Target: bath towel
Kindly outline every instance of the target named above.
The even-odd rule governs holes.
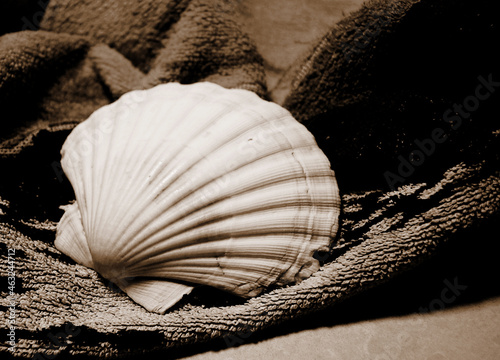
[[[282,105],[310,130],[332,163],[342,195],[341,229],[330,253],[321,255],[321,270],[297,285],[275,288],[247,301],[209,288],[199,287],[163,316],[145,310],[92,270],[77,264],[54,247],[55,229],[64,205],[75,197],[60,165],[60,148],[72,128],[100,107],[113,101],[129,90],[149,88],[160,83],[210,81],[226,87],[252,90],[264,99],[273,100],[267,88],[262,57],[236,20],[239,1],[223,0],[120,1],[116,0],[38,1],[42,14],[25,19],[23,28],[0,35],[0,171],[0,232],[1,328],[14,336],[1,339],[2,358],[112,358],[167,355],[190,345],[222,340],[229,346],[243,342],[251,334],[329,308],[419,266],[452,242],[474,246],[472,235],[500,220],[499,124],[497,107],[500,96],[499,22],[490,1],[412,0],[371,0],[336,24],[281,80],[289,87]]]

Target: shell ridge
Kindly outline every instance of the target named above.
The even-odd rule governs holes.
[[[307,276],[301,275],[304,271],[304,266],[308,269],[319,269],[319,261],[313,257],[314,253],[323,247],[327,247],[330,242],[330,237],[323,237],[319,239],[317,235],[311,234],[308,240],[304,242],[302,251],[298,252],[294,263],[285,271],[283,273],[287,279],[291,276],[293,276],[293,280],[298,281]],[[299,156],[296,156],[295,151],[291,151],[294,158],[300,165],[304,173],[304,176],[308,184],[307,192],[311,203],[316,205],[309,207],[310,211],[309,222],[311,228],[316,228],[315,220],[321,219],[317,214],[319,209],[313,198],[316,192],[312,191],[313,187],[309,174],[307,164],[304,164]],[[336,191],[332,205],[337,205],[338,191]],[[324,157],[330,169],[331,165],[324,154],[321,155]],[[335,212],[333,212],[332,221],[334,223]],[[331,171],[332,176],[332,180],[335,180],[333,171]],[[289,274],[291,269],[294,269],[290,275]],[[338,190],[336,185],[334,191]]]
[[[213,234],[209,236],[204,237],[202,242],[197,242],[195,238],[190,242],[183,246],[182,242],[184,238],[176,244],[171,245],[167,250],[173,252],[183,248],[196,247],[196,246],[213,244],[224,241],[231,237],[235,240],[240,239],[244,239],[248,237],[247,232],[241,230],[240,232],[234,233]],[[312,233],[308,230],[293,230],[271,229],[266,229],[255,233],[257,235],[262,237],[269,236],[285,235],[289,238],[295,235],[304,237],[309,235],[320,236],[324,238],[328,237],[329,231],[316,232]],[[130,262],[131,266],[141,262],[148,261],[153,262],[158,261],[159,254],[152,256],[146,256],[134,262]],[[159,253],[163,253],[162,249],[156,251]]]
[[[280,273],[279,271],[280,269],[275,269],[271,270],[274,272],[279,272],[279,282],[279,283],[286,282],[291,282],[288,276],[290,269],[295,268],[297,263],[302,260],[301,258],[302,252],[296,252],[294,257],[287,265],[287,269],[281,269],[282,271]],[[312,203],[312,200],[310,192],[310,179],[304,165],[301,161],[299,161],[294,151],[292,151],[291,154],[293,158],[300,166],[304,175],[307,185],[306,193],[308,194],[309,199],[309,203]],[[309,207],[309,217],[308,221],[309,227],[311,224],[312,216],[315,212],[313,207]],[[303,245],[303,250],[307,245],[311,241],[312,235],[310,235]],[[283,129],[278,129],[287,140],[291,143],[286,134],[281,130]],[[283,256],[288,258],[288,255],[290,250]],[[284,273],[285,278],[281,278]]]
[[[114,166],[108,166],[104,172],[102,178],[101,183],[108,185],[102,189],[102,192],[105,197],[111,196],[116,189],[113,189],[112,186],[113,185],[111,181],[105,181],[107,176],[111,176],[120,172],[124,165],[124,162],[115,162]],[[138,132],[135,130],[146,127],[152,123],[149,121],[133,121],[133,130],[129,132],[129,137],[126,142],[122,141],[119,145],[124,145],[126,151],[128,149],[132,152],[131,147],[127,145],[132,137]],[[123,201],[129,200],[128,196],[122,196],[119,203],[105,202],[104,203],[119,209],[123,207]],[[94,239],[98,236],[97,231],[102,227],[95,223],[95,231],[92,235]],[[109,211],[107,206],[103,206],[99,208],[101,211],[97,213],[99,214],[107,213],[105,211]],[[100,217],[98,214],[97,219],[101,219],[100,222],[101,223],[106,220],[111,222],[117,218],[110,219],[106,219],[101,215]],[[155,113],[163,112],[168,109],[163,108],[161,109],[157,108]],[[131,109],[139,112],[139,116],[141,112],[140,109]],[[147,138],[143,145],[148,146]],[[118,216],[121,214],[117,211],[114,215]],[[140,151],[135,151],[135,154],[140,154]],[[114,143],[120,142],[118,138]],[[120,122],[120,119],[118,119],[114,122]],[[179,124],[173,124],[174,127]],[[155,117],[151,117],[151,119],[155,119]],[[122,159],[126,157],[123,155]],[[145,165],[142,163],[141,167]],[[111,146],[109,151],[112,150]],[[109,155],[107,158],[111,158]],[[131,114],[132,112],[128,113]]]
[[[122,121],[112,121],[113,126],[113,130],[126,129],[128,128],[124,125],[131,123],[127,121],[125,111],[126,103],[116,102],[107,106],[115,112],[118,112]],[[102,146],[106,147],[108,154],[114,151],[120,153],[123,142],[110,136],[109,141],[98,141],[93,143],[92,147],[102,150]],[[91,242],[95,235],[95,230],[99,229],[98,224],[94,223],[96,214],[93,211],[88,221],[86,221],[84,226],[87,231],[87,240]],[[108,187],[105,187],[106,183],[102,184],[102,180],[97,187],[96,185],[96,192],[98,192],[104,196],[102,203],[102,206],[96,206],[89,209],[93,210],[95,209],[105,211],[109,202],[105,201],[106,198],[109,192]],[[103,178],[106,178],[107,173],[118,166],[116,159],[112,158],[109,160],[114,160],[110,166],[105,166],[103,170]],[[91,199],[92,194],[80,194],[87,201]],[[94,172],[93,180],[97,182],[97,173]],[[95,120],[95,129],[100,125],[98,120]],[[100,155],[99,152],[94,150],[93,155]],[[127,99],[129,96],[124,95],[123,99]],[[108,162],[108,156],[105,156],[106,162]],[[94,231],[88,231],[92,228]],[[106,120],[101,118],[102,121]],[[112,118],[116,118],[116,114],[115,116]],[[134,131],[130,131],[131,134]]]
[[[175,202],[169,202],[165,207],[159,207],[153,216],[158,216],[166,210],[166,206],[171,207],[181,201],[186,197],[179,196]],[[214,178],[207,178],[205,182],[199,185],[199,187],[192,189],[192,192],[196,192],[206,185],[218,179],[225,175],[222,172],[221,175]],[[251,162],[239,164],[238,169],[248,165],[260,160],[267,156],[254,158]],[[248,128],[242,133],[238,133],[235,138],[240,136],[244,133],[250,131],[259,125],[260,124],[254,124],[249,128]],[[136,224],[138,224],[135,222],[130,223],[128,227],[124,228],[120,236],[122,236],[126,231],[130,231],[130,228]],[[133,237],[139,236],[140,232],[146,228],[142,227],[138,229],[134,233],[129,236]],[[166,190],[170,186],[176,185],[175,183],[171,183],[166,187],[157,192],[158,194]],[[148,203],[148,199],[145,199],[139,207],[143,209]],[[124,252],[128,251],[129,247],[125,247],[121,249]],[[276,152],[267,155],[271,155],[281,152],[281,150],[277,150]],[[191,169],[195,164],[185,169],[186,171]],[[206,158],[206,155],[200,155],[200,158]],[[225,146],[222,143],[220,147]],[[155,199],[151,199],[154,201],[159,199]]]
[[[64,145],[61,153],[62,153],[61,165],[65,172],[75,192],[76,196],[85,192],[85,184],[75,171],[76,171],[76,168],[68,168],[68,162],[70,158],[79,165],[83,162],[82,157],[75,151],[70,151],[75,149],[65,150]],[[83,215],[85,212],[86,204],[86,200],[82,199],[78,205],[80,209],[80,213],[82,214],[82,223],[83,221]],[[78,141],[77,137],[75,146],[78,150],[82,144],[87,140],[84,136],[83,140]],[[82,133],[82,131],[79,132]],[[78,203],[78,197],[77,200]]]
[[[271,153],[269,153],[264,156],[255,158],[250,162],[240,164],[237,168],[233,168],[232,171],[239,170],[247,166],[249,166],[260,160],[264,160],[265,158],[273,156],[281,152],[281,150]],[[215,181],[222,180],[220,179],[227,175],[227,173],[222,173],[216,177],[210,178],[203,183],[201,183],[199,187],[195,188],[194,191],[198,191],[198,190],[202,189],[211,183]],[[177,201],[172,203],[168,203],[171,205],[175,205],[180,201],[181,201],[185,199],[185,197],[179,197]],[[305,145],[304,148],[310,147],[312,145]]]
[[[96,207],[96,212],[94,216],[94,226],[96,230],[100,227],[97,221],[103,218],[102,213],[105,212],[105,206]],[[110,158],[111,158],[110,153],[111,149],[110,146],[106,146],[105,150],[108,150],[104,156],[106,160],[102,167],[105,169],[109,169],[108,163]],[[108,175],[108,172],[102,170],[102,175],[100,179],[100,183],[102,184]],[[154,115],[158,115],[160,109],[156,109],[156,111],[150,119],[155,119]],[[147,162],[142,162],[139,168],[143,169]],[[101,189],[101,192],[104,196],[106,193],[106,191],[102,191],[102,187],[98,187]],[[136,151],[137,157],[138,155],[142,151]],[[155,136],[151,132],[150,137]],[[91,234],[95,237],[96,233]],[[143,103],[143,101],[139,103]],[[119,206],[121,205],[116,205]]]
[[[133,236],[135,237],[144,238],[148,237],[152,241],[154,236],[158,232],[162,230],[162,228],[158,228],[157,231],[141,235],[141,232],[135,233]],[[255,159],[251,162],[243,165],[238,168],[241,169],[252,164],[253,162],[263,160],[269,156],[272,156],[281,152],[282,151],[277,152],[260,158]],[[136,247],[136,253],[140,252],[145,248],[152,244],[144,240],[140,245]],[[190,215],[188,214],[179,214],[177,218],[170,222],[165,224],[165,227],[170,226],[176,223],[176,221],[181,219],[181,215],[183,217]],[[213,204],[224,200],[231,196],[238,195],[238,192],[233,192],[232,194],[225,197],[220,198],[216,198],[211,204]],[[256,182],[253,186],[247,187],[239,191],[251,190],[258,187],[264,184]],[[162,214],[159,214],[165,211],[160,209],[154,215],[155,219]],[[134,254],[130,253],[124,259],[130,259]],[[209,205],[207,204],[200,204],[200,207]],[[311,145],[305,145],[304,148],[309,148]],[[173,204],[169,204],[169,206],[173,206],[177,204],[177,202]],[[146,227],[144,227],[139,231],[144,231]],[[179,201],[186,199],[184,198],[180,198]],[[208,181],[207,184],[211,183],[213,181]],[[198,192],[201,188],[196,189]],[[197,211],[195,209],[193,212]],[[226,174],[221,175],[225,176]],[[235,169],[232,170],[235,171]]]
[[[105,213],[108,208],[106,199],[109,195],[109,186],[105,186],[106,184],[105,180],[110,172],[112,172],[114,164],[109,164],[110,160],[115,160],[110,155],[121,143],[117,144],[118,140],[116,140],[111,137],[110,141],[106,142],[103,144],[106,155],[104,156],[105,162],[101,168],[102,176],[98,177],[97,174],[93,177],[97,191],[97,201],[94,203],[101,203],[105,205],[101,206],[95,206],[92,213],[91,222],[93,230],[90,234],[90,238],[95,238],[97,233],[101,227],[102,213]],[[116,121],[113,121],[113,129],[116,125]],[[131,131],[132,134],[135,131]],[[95,163],[99,163],[96,160]]]
[[[169,188],[173,184],[171,183],[167,183],[167,185],[154,190],[153,193],[159,194],[163,192]],[[154,201],[157,199],[155,198],[151,199],[145,198],[141,205],[139,205],[142,210],[146,206],[147,206],[150,201]],[[188,144],[185,144],[177,149],[181,152],[188,148]],[[131,222],[128,227],[124,227],[121,236],[125,232],[131,227],[129,226],[133,226],[134,222]],[[196,134],[196,135],[200,135],[206,128],[207,127],[203,127],[203,128],[199,130]],[[192,166],[194,166],[194,162],[193,165],[189,167],[188,168],[184,168],[185,171],[189,170]],[[206,126],[210,126],[211,123],[207,123]],[[228,111],[227,109],[222,112],[225,113]],[[127,250],[127,247],[122,250]],[[117,225],[120,227],[121,223]],[[168,166],[167,164],[164,165]],[[174,154],[177,155],[179,154]]]
[[[287,270],[282,268],[286,266],[285,264],[290,264],[293,260],[294,257],[292,253],[292,247],[288,247],[286,251],[285,251],[277,264],[274,267],[270,269],[268,274],[263,274],[254,282],[260,285],[256,290],[256,288],[249,290],[245,287],[246,288],[241,289],[248,292],[253,292],[260,288],[259,293],[261,292],[272,283],[277,282],[279,285],[281,282],[281,277],[285,272]],[[286,259],[288,260],[283,264],[283,261]],[[291,264],[288,268],[292,266]]]
[[[175,231],[171,231],[166,235],[162,235],[158,236],[158,242],[164,239],[171,239],[187,231],[201,231],[205,226],[226,220],[232,217],[243,216],[261,211],[258,207],[265,207],[266,211],[271,211],[275,209],[297,207],[299,206],[299,200],[295,199],[286,199],[284,200],[279,198],[275,200],[271,198],[272,202],[262,202],[254,205],[253,207],[234,210],[232,211],[220,211],[210,218],[204,218],[204,214],[200,214],[201,218],[196,217],[191,221],[184,225],[179,226]],[[233,200],[231,198],[227,198],[202,208],[209,212],[211,207],[218,205],[220,202]],[[130,262],[131,265],[143,259],[130,256],[125,259]],[[329,209],[330,204],[317,204],[318,209],[324,211]],[[177,248],[185,245],[180,244],[175,248],[173,243],[169,248],[164,248],[165,251],[171,251]],[[160,232],[169,226],[177,224],[177,222],[171,222],[169,225],[157,230]],[[151,237],[157,234],[155,233],[151,233]],[[185,215],[182,219],[186,219]]]
[[[186,127],[186,125],[182,122],[169,123],[168,121],[161,121],[162,118],[159,118],[157,122],[161,125],[169,125],[165,127],[171,131],[174,131],[180,127]],[[173,107],[178,107],[177,103],[162,102],[161,104],[162,106],[157,107],[158,111],[163,113],[167,111]],[[115,213],[115,217],[106,220],[109,222],[115,223],[116,227],[120,227],[126,219],[125,217],[121,217],[122,221],[116,224],[116,218],[120,217],[121,213]],[[138,125],[140,129],[141,128],[146,128],[146,129],[150,126],[150,122],[140,121],[134,121],[134,130]],[[176,92],[170,92],[168,98],[172,100],[182,98],[184,90],[178,93]],[[155,105],[158,103],[158,99],[155,98],[148,101],[149,105],[147,108],[156,107],[150,105]],[[120,169],[123,165],[124,161],[120,162],[113,168],[111,169],[111,173],[116,173],[116,168]],[[183,117],[186,113],[189,113],[192,109],[188,108],[184,108],[182,114]],[[128,134],[132,137],[135,133],[135,131],[132,131]],[[124,200],[131,201],[125,197],[121,197],[121,200]],[[122,159],[127,159],[127,157],[123,155]],[[149,117],[149,119],[155,119],[154,115],[153,117]],[[115,238],[120,237],[120,235],[115,235]],[[145,147],[149,141],[145,141]],[[125,144],[129,144],[129,141],[126,141]],[[141,153],[136,151],[135,154],[139,154]],[[198,95],[204,97],[201,93]],[[116,204],[113,204],[115,207],[116,209]],[[106,208],[102,211],[105,212]],[[120,119],[116,120],[120,122]],[[171,155],[175,157],[175,154]]]
[[[95,195],[94,193],[75,191],[75,195],[77,196],[77,201],[80,203],[82,215],[88,213],[87,209],[93,209],[92,204],[93,204],[92,199]],[[117,141],[114,141],[112,136],[109,141],[103,141],[103,139],[92,139],[91,147],[92,149],[92,159],[95,159],[95,155],[100,155],[95,149],[96,146],[104,146],[113,149]],[[107,117],[105,116],[96,119],[91,123],[85,124],[85,122],[78,126],[86,126],[92,131],[96,132],[102,127],[102,123],[106,121]],[[92,222],[92,214],[89,215],[84,222],[84,226],[88,231],[91,227],[95,229],[95,226],[91,226]],[[118,107],[123,107],[123,105],[119,103],[112,103],[100,109],[107,108],[108,112]],[[92,178],[91,184],[95,184],[97,180],[92,166],[89,170],[92,174],[88,175]],[[77,155],[84,160],[91,157],[86,155],[81,153]],[[95,186],[95,191],[97,192],[101,190],[102,186]],[[71,143],[71,139],[67,139],[65,145],[69,146]],[[116,129],[116,122],[111,122],[113,129]],[[92,239],[92,235],[90,232],[88,238]],[[106,133],[106,131],[101,131],[101,137],[103,132]],[[106,205],[105,200],[102,204]],[[104,192],[106,195],[106,191],[104,188]]]
[[[152,248],[148,251],[141,254],[141,258],[136,259],[135,263],[142,261],[144,263],[161,262],[163,257],[170,251],[175,251],[175,248],[185,248],[192,245],[205,246],[203,244],[211,242],[210,246],[218,246],[217,241],[222,241],[230,237],[237,238],[246,238],[250,232],[257,236],[288,234],[292,237],[304,237],[310,235],[311,231],[307,225],[307,212],[303,208],[297,207],[298,210],[284,208],[279,211],[280,218],[286,218],[289,213],[298,213],[297,218],[301,225],[300,227],[294,224],[289,220],[283,221],[279,223],[275,223],[270,219],[270,215],[278,213],[278,211],[263,211],[253,214],[253,218],[238,216],[213,224],[213,223],[197,229],[192,229],[168,240],[169,244]],[[329,231],[321,230],[320,235],[329,235]],[[295,241],[289,241],[293,244]]]
[[[99,183],[102,184],[102,179],[106,178],[106,171],[109,167],[108,164],[110,156],[110,152],[113,147],[114,142],[112,137],[110,134],[110,139],[107,141],[103,141],[102,146],[104,146],[105,155],[103,156],[104,162],[102,166],[103,170],[102,172],[103,174]],[[96,176],[94,176],[94,185],[96,188],[95,192],[96,200],[94,197],[94,203],[100,203],[107,204],[102,197],[106,193],[102,186],[97,186],[96,182],[97,182]],[[93,211],[91,217],[91,223],[95,229],[97,226],[96,220],[100,209],[106,206],[96,206]],[[111,134],[116,125],[114,121],[110,121],[109,116],[104,116],[103,121],[109,121],[111,124],[112,129],[108,132]],[[118,107],[115,102],[107,106],[109,114],[109,109],[113,109]],[[94,164],[99,164],[99,163],[94,157]],[[89,236],[94,236],[93,232],[92,234]],[[94,152],[94,156],[95,154],[98,152]],[[102,121],[101,125],[102,127]]]
[[[175,129],[184,128],[188,128],[188,124],[187,126],[184,122],[178,122],[178,124],[173,128]],[[192,109],[192,108],[181,107],[182,112],[182,116],[183,116],[193,110]],[[122,234],[120,234],[114,237],[120,238],[119,237],[127,230],[127,227],[121,227],[123,229]],[[122,216],[121,220],[123,221],[118,224],[117,225],[118,229],[126,218]],[[201,98],[201,100],[207,96],[204,94],[198,94]],[[120,168],[121,163],[115,166],[113,167],[115,168]],[[116,218],[117,217],[110,219],[107,220],[114,222]],[[198,98],[197,101],[200,102],[200,98]],[[182,150],[182,146],[178,148]],[[118,213],[114,215],[118,216]],[[111,170],[115,171],[114,169]],[[181,126],[176,126],[179,125]],[[200,132],[202,131],[201,129]]]
[[[270,262],[268,260],[257,263],[253,260],[249,262],[237,258],[238,262],[231,266],[221,264],[221,257],[212,260],[204,264],[194,263],[184,266],[173,267],[166,273],[162,275],[174,280],[185,282],[192,284],[211,284],[228,291],[234,291],[241,296],[247,296],[249,292],[260,293],[263,289],[277,280],[268,276],[268,266]],[[273,260],[274,268],[279,267],[279,260]],[[285,285],[291,282],[278,282],[279,285]]]
[[[81,220],[81,216],[76,201],[75,203],[68,205],[62,207],[65,211],[57,227],[55,244],[58,249],[69,256],[78,263],[93,269],[93,260],[89,249]],[[76,246],[72,246],[72,244],[76,244]]]

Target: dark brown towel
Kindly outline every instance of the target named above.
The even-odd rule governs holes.
[[[15,118],[3,118],[0,123],[0,141],[7,140],[0,147],[0,154],[18,153],[25,143],[29,143],[35,128],[41,129],[72,125],[87,118],[95,109],[116,99],[127,91],[151,87],[160,83],[176,81],[183,83],[206,81],[217,83],[223,86],[251,90],[262,96],[266,94],[262,61],[254,47],[232,19],[234,15],[234,6],[224,1],[169,1],[165,2],[145,1],[124,7],[122,1],[82,1],[77,3],[63,0],[50,2],[41,25],[41,31],[24,31],[3,35],[0,41],[0,104],[7,114],[16,114]],[[25,132],[18,127],[28,128]]]
[[[295,80],[285,106],[315,134],[321,147],[329,156],[343,192],[342,230],[337,243],[320,271],[296,286],[274,289],[246,302],[207,288],[199,288],[166,315],[149,313],[90,270],[76,264],[53,247],[55,225],[63,212],[57,208],[73,198],[72,191],[58,164],[60,148],[70,129],[95,109],[131,89],[151,86],[164,81],[190,82],[208,80],[227,86],[251,89],[265,97],[266,92],[259,55],[233,22],[231,1],[144,1],[120,6],[123,2],[51,0],[40,30],[12,33],[0,37],[0,99],[2,107],[15,110],[18,116],[1,118],[0,168],[3,176],[0,185],[1,280],[5,284],[12,263],[15,270],[15,356],[30,357],[37,353],[86,357],[121,356],[151,352],[166,356],[175,348],[216,339],[231,339],[323,309],[384,282],[426,260],[448,242],[457,242],[499,219],[500,179],[498,157],[499,129],[495,107],[499,102],[500,62],[491,45],[499,43],[498,22],[488,1],[371,1],[328,33],[298,69],[293,69]],[[12,299],[2,285],[2,319],[9,320]],[[2,342],[0,349],[9,354],[9,343]],[[9,259],[8,249],[16,250]]]

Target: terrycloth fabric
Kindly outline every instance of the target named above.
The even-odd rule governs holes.
[[[329,156],[343,192],[342,228],[337,244],[319,272],[296,286],[274,289],[246,302],[207,288],[199,288],[164,316],[147,312],[93,272],[73,262],[53,247],[55,226],[62,212],[58,207],[72,199],[73,193],[59,166],[59,149],[72,126],[86,117],[92,110],[111,101],[127,90],[174,80],[189,82],[209,79],[225,86],[250,88],[266,96],[259,56],[231,20],[231,4],[224,1],[182,1],[136,6],[118,6],[116,1],[92,1],[75,2],[57,0],[50,3],[40,31],[8,34],[0,38],[0,98],[4,107],[15,109],[20,116],[0,120],[2,140],[0,166],[3,175],[0,187],[1,281],[6,285],[10,263],[15,266],[16,356],[31,357],[37,353],[88,357],[121,356],[149,352],[167,356],[172,349],[194,343],[223,338],[229,344],[242,342],[251,332],[326,308],[385,281],[423,262],[449,241],[474,244],[463,240],[500,218],[499,128],[497,111],[500,76],[498,54],[491,48],[498,43],[499,24],[487,1],[373,1],[341,22],[313,50],[302,66],[295,70],[295,82],[284,105],[315,134],[321,147]],[[10,298],[2,283],[2,327],[11,316]],[[9,353],[9,344],[2,342],[1,351]],[[8,249],[16,250],[9,260]],[[222,36],[215,42],[213,33]]]
[[[3,35],[0,40],[0,104],[7,114],[16,114],[15,118],[0,120],[0,141],[9,140],[0,146],[0,154],[17,153],[30,141],[35,127],[41,129],[68,128],[85,119],[96,109],[116,99],[125,92],[136,89],[149,88],[160,83],[175,81],[183,83],[210,81],[226,87],[242,88],[254,91],[261,96],[265,95],[264,73],[261,59],[248,39],[237,27],[234,21],[234,6],[223,1],[144,1],[125,5],[122,1],[61,1],[50,1],[41,25],[41,31],[24,31]],[[28,127],[26,133],[18,127]]]
[[[311,130],[334,166],[342,189],[346,191],[362,188],[387,189],[441,177],[444,171],[461,161],[481,161],[497,136],[493,132],[499,128],[495,109],[498,103],[500,88],[500,55],[496,50],[500,32],[493,4],[485,0],[471,2],[447,0],[433,1],[371,1],[350,17],[342,21],[324,37],[298,69],[292,69],[296,75],[291,92],[283,105]],[[425,146],[424,159],[414,159],[414,172],[407,164],[400,172],[397,168]],[[475,92],[479,85],[485,93],[483,101]],[[433,140],[435,150],[425,139],[432,139],[433,132],[438,141]],[[494,83],[488,91],[483,82]]]

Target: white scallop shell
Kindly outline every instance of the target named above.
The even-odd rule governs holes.
[[[230,90],[211,83],[184,85],[169,82],[147,90],[129,92],[115,102],[98,110],[71,132],[62,148],[62,166],[75,191],[76,203],[67,206],[58,227],[55,246],[80,264],[93,268],[104,277],[118,284],[129,296],[148,310],[163,313],[197,284],[209,285],[245,297],[255,296],[272,284],[281,285],[298,282],[319,269],[319,261],[312,257],[316,251],[327,251],[337,231],[340,202],[336,181],[328,160],[318,147],[312,135],[281,106],[263,100],[250,91],[235,89]]]

